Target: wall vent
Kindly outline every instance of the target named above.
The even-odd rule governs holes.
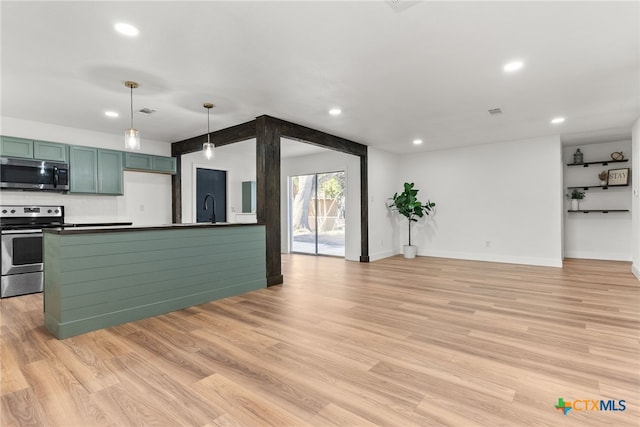
[[[496,116],[504,114],[502,113],[504,112],[500,109],[502,108],[492,108],[494,109],[489,109],[488,112],[490,116]]]
[[[145,115],[149,115],[155,112],[156,112],[156,110],[146,107],[139,109],[138,112],[138,113],[145,114]]]

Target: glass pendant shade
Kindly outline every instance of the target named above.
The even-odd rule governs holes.
[[[130,104],[131,120],[131,124],[130,128],[125,130],[125,149],[130,150],[140,150],[141,147],[139,131],[133,127],[133,89],[139,87],[138,83],[131,81],[126,81],[125,84],[126,87],[130,88]]]
[[[215,106],[211,103],[203,103],[203,107],[207,109],[207,142],[203,144],[203,154],[206,160],[212,160],[215,155],[214,150],[215,146],[210,140],[210,110]]]
[[[139,130],[132,128],[125,130],[125,148],[129,150],[140,150],[140,139]]]
[[[203,154],[206,160],[211,160],[213,159],[215,154],[214,151],[214,144],[209,142],[203,144]]]

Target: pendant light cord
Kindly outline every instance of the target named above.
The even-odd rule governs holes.
[[[133,89],[133,85],[131,85],[130,88],[130,106],[131,124],[131,128],[133,128]]]
[[[207,137],[207,142],[210,143],[210,108],[207,108],[207,118],[208,116],[207,123],[207,130],[208,128]]]

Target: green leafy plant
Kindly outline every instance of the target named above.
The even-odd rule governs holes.
[[[570,199],[576,199],[580,200],[585,198],[585,192],[579,191],[576,189],[572,189],[574,190],[566,196]]]
[[[404,183],[404,190],[401,194],[395,193],[391,199],[393,202],[389,207],[393,208],[408,219],[409,233],[409,245],[411,245],[411,222],[417,222],[419,218],[429,214],[435,206],[435,202],[428,201],[425,205],[417,199],[417,194],[419,190],[414,189],[414,183]]]

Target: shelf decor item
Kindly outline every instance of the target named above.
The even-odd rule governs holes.
[[[580,210],[579,208],[580,200],[584,199],[585,197],[585,192],[581,191],[577,189],[573,189],[573,191],[566,196],[571,200],[571,211],[576,211]]]
[[[417,247],[411,244],[411,222],[417,222],[419,218],[430,215],[429,214],[435,206],[434,202],[428,201],[425,205],[416,198],[417,194],[419,190],[413,188],[415,183],[404,183],[404,190],[401,194],[395,193],[392,198],[393,203],[387,207],[397,210],[402,215],[406,217],[408,221],[408,229],[409,233],[408,238],[408,245],[404,245],[404,258],[415,258],[417,250]]]
[[[624,160],[624,156],[622,151],[618,151],[620,152],[614,152],[610,155],[613,160],[618,161]]]
[[[607,186],[608,174],[608,172],[607,171],[603,171],[598,174],[598,178],[600,179],[600,184],[603,186]]]
[[[629,178],[630,168],[623,168],[621,169],[612,169],[608,170],[608,175],[607,186],[629,186]]]
[[[576,151],[573,155],[574,164],[579,164],[583,163],[583,154],[579,148],[578,147]]]

